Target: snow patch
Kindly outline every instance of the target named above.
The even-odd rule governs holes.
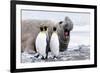
[[[60,52],[59,57],[57,58],[53,58],[52,54],[50,51],[48,54],[48,59],[43,59],[45,60],[41,59],[41,55],[38,56],[40,57],[36,57],[37,53],[32,53],[30,54],[26,52],[23,52],[21,55],[21,63],[27,63],[40,62],[45,62],[58,61],[68,61],[79,60],[83,60],[90,59],[90,46],[88,45],[81,45],[71,48],[67,48],[69,49],[63,52]]]

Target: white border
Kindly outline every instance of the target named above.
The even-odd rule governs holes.
[[[60,66],[66,66],[79,65],[83,65],[94,64],[94,9],[89,9],[79,8],[75,8],[65,7],[67,8],[63,7],[59,7],[45,6],[41,6],[27,5],[16,5],[16,69],[27,68],[32,68],[47,67],[52,67],[57,66],[55,67]],[[21,63],[21,59],[20,58],[21,54],[20,50],[21,52],[21,20],[20,16],[21,18],[20,14],[21,16],[20,12],[21,14],[21,9],[25,9],[38,10],[47,10],[51,11],[49,10],[54,11],[64,11],[79,12],[89,12],[90,14],[90,32],[91,30],[90,35],[90,47],[91,45],[90,49],[91,47],[90,54],[90,60],[78,61],[66,61],[60,62],[62,61],[58,62],[44,62],[30,63]]]

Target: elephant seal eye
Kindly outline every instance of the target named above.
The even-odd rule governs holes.
[[[60,21],[59,24],[62,24],[63,22],[64,21]]]

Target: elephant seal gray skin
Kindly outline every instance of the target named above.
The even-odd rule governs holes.
[[[70,39],[70,32],[73,28],[73,23],[69,17],[65,17],[64,21],[60,21],[58,27],[58,32],[60,44],[60,51],[64,51],[67,50]]]
[[[54,26],[54,22],[53,22],[49,20],[37,20],[34,19],[30,20],[22,20],[21,27],[21,52],[24,52],[25,51],[29,53],[32,53],[32,51],[35,51],[36,53],[35,42],[37,36],[40,31],[39,27],[42,26],[47,26],[48,28],[48,32],[47,33],[49,36],[47,37],[50,37],[51,34],[52,32],[51,33],[52,29],[51,30],[52,26],[53,24]],[[48,34],[48,33],[49,33],[50,34]],[[49,40],[49,39],[48,38],[48,40]]]

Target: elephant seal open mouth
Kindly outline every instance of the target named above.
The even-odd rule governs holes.
[[[68,47],[68,46],[70,39],[70,32],[73,28],[73,23],[69,17],[65,17],[65,20],[64,21],[60,21],[59,24],[59,25],[58,29],[59,27],[58,31],[60,43],[60,51],[65,51]]]
[[[66,28],[64,31],[64,40],[66,40],[69,35],[69,32]]]

